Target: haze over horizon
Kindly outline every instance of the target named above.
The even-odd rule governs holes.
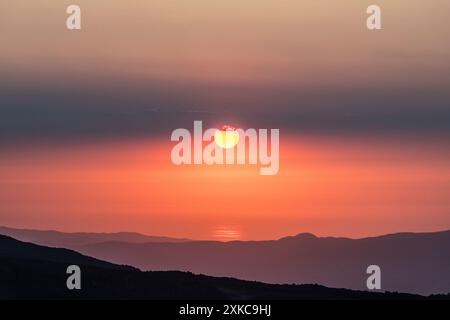
[[[354,237],[342,235],[324,234],[317,234],[306,231],[301,231],[292,234],[288,234],[275,238],[248,239],[239,237],[234,237],[220,236],[212,234],[210,238],[182,238],[164,234],[150,234],[133,230],[124,230],[120,229],[116,230],[77,230],[71,229],[67,230],[61,229],[41,229],[27,228],[18,226],[6,225],[0,225],[0,234],[8,235],[19,240],[26,240],[21,237],[15,237],[14,234],[26,234],[39,236],[39,234],[57,234],[73,236],[94,235],[102,236],[103,235],[131,235],[142,236],[143,241],[137,241],[140,242],[145,243],[145,239],[155,238],[150,241],[172,242],[173,241],[179,242],[190,241],[216,241],[221,242],[244,241],[276,241],[288,238],[307,236],[318,238],[338,238],[356,240],[384,237],[393,235],[416,234],[428,234],[450,232],[450,229],[430,230],[425,231],[421,230],[412,231],[408,230],[400,230],[392,233],[376,234],[370,234]],[[127,242],[125,237],[123,242]],[[119,240],[110,240],[113,241],[121,241]],[[31,242],[35,241],[29,240]]]

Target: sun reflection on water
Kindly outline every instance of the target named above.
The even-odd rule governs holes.
[[[240,240],[242,236],[242,234],[239,226],[221,225],[217,226],[215,226],[213,230],[213,237],[218,240],[221,241],[227,241]]]

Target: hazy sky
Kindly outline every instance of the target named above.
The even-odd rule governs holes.
[[[304,130],[357,129],[361,131],[409,129],[413,131],[448,130],[450,117],[450,29],[447,19],[450,12],[450,4],[447,0],[421,1],[376,1],[382,8],[382,31],[371,32],[366,29],[366,7],[374,1],[349,0],[269,1],[265,0],[165,1],[117,1],[113,0],[77,1],[82,10],[82,30],[70,32],[65,28],[66,8],[70,1],[37,1],[7,0],[1,3],[0,35],[2,42],[0,53],[1,127],[8,140],[18,136],[51,138],[84,135],[143,135],[159,130],[166,134],[178,123],[201,117],[220,121],[224,118],[250,126],[256,126],[262,121],[266,125]]]
[[[77,231],[112,231],[127,230],[195,238],[215,238],[215,232],[237,234],[242,238],[271,238],[303,231],[319,233],[356,236],[404,230],[432,230],[449,228],[450,188],[449,156],[450,126],[450,2],[446,0],[344,0],[245,0],[158,0],[154,1],[76,0],[82,11],[82,31],[70,31],[65,28],[66,9],[73,1],[35,0],[2,0],[0,7],[0,223],[18,227],[35,227]],[[282,136],[280,175],[264,180],[251,169],[201,168],[174,167],[170,161],[170,132],[177,127],[192,127],[192,120],[203,120],[208,125],[232,124],[244,127],[280,128]],[[368,31],[366,27],[366,6],[375,3],[382,8],[382,31]]]

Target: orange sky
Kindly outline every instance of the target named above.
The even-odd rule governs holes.
[[[401,138],[388,143],[375,139],[338,139],[285,136],[281,141],[280,173],[274,176],[259,176],[258,167],[214,166],[174,166],[170,160],[171,142],[167,139],[97,144],[66,148],[32,149],[3,153],[0,157],[0,203],[0,222],[9,226],[77,231],[138,231],[142,233],[194,238],[238,239],[260,239],[275,238],[300,232],[312,232],[320,235],[363,236],[391,232],[436,230],[450,228],[449,201],[450,184],[449,153],[437,144],[419,140],[412,146],[407,146]]]

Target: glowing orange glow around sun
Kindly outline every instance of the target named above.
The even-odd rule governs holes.
[[[215,143],[220,146],[220,147],[225,149],[232,148],[238,144],[239,140],[239,134],[234,127],[228,125],[224,125],[220,130],[217,130],[214,136]]]

